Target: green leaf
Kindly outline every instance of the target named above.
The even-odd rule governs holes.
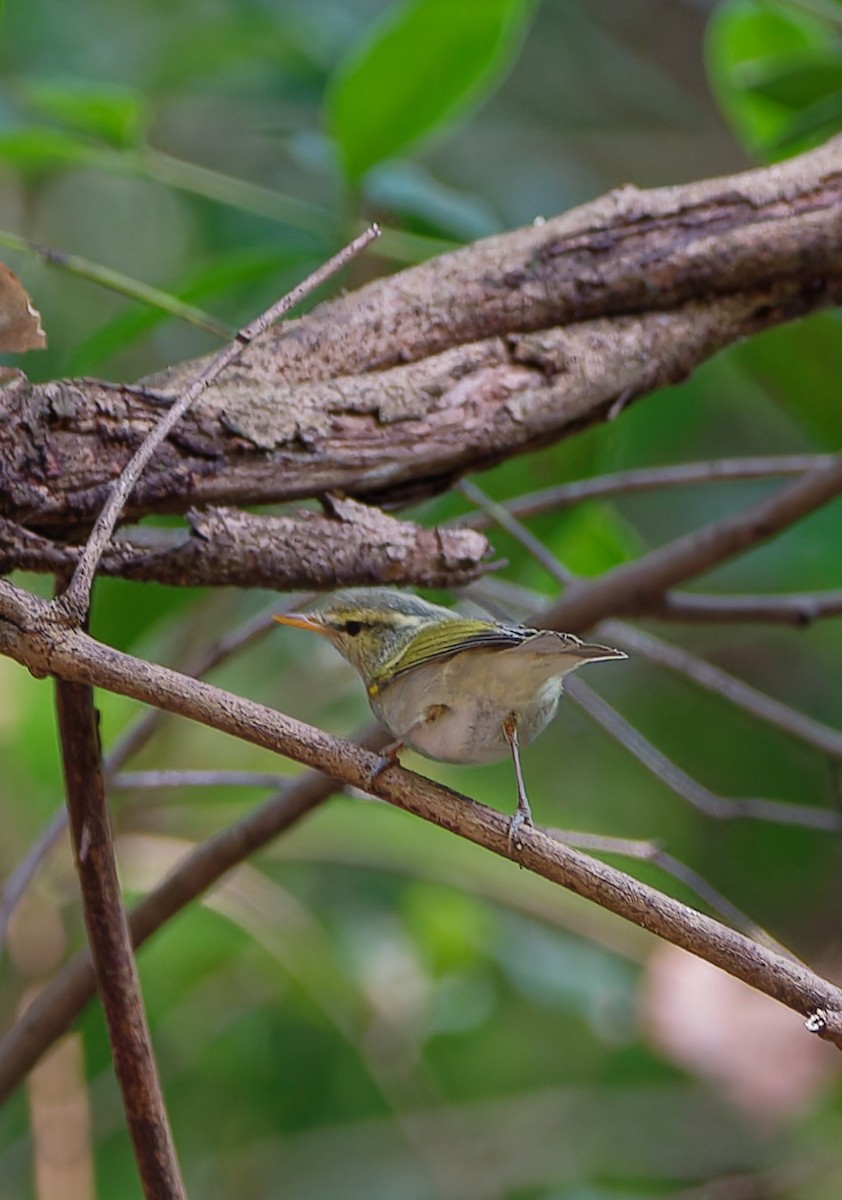
[[[555,523],[555,530],[542,538],[549,549],[577,575],[594,576],[637,556],[642,550],[640,538],[611,503],[595,501],[578,506]]]
[[[818,52],[797,56],[770,57],[766,60],[747,62],[735,78],[741,81],[745,91],[792,108],[801,108],[826,97],[828,93],[842,92],[842,46],[838,52]]]
[[[0,160],[22,170],[51,170],[68,166],[82,165],[107,168],[112,161],[113,151],[106,151],[84,143],[76,136],[62,131],[39,127],[15,127],[0,135]]]
[[[706,54],[710,79],[720,105],[746,146],[752,151],[766,157],[803,147],[803,143],[833,130],[842,80],[842,45],[832,22],[794,8],[786,9],[770,0],[729,0],[718,9],[708,27]]]
[[[336,143],[343,171],[350,181],[358,181],[373,165],[402,152],[452,122],[469,107],[489,95],[504,76],[518,52],[533,6],[533,0],[476,0],[458,5],[446,0],[411,0],[391,9],[385,17],[351,53],[335,74],[327,98],[327,123]]]
[[[129,89],[111,85],[71,80],[60,82],[41,80],[27,80],[23,87],[24,98],[29,107],[40,115],[51,118],[67,128],[98,138],[117,146],[136,146],[140,140],[146,123],[146,105],[142,97]]]
[[[278,292],[293,284],[311,265],[315,254],[309,251],[262,245],[253,249],[219,252],[211,262],[198,268],[172,287],[173,296],[186,303],[200,303],[211,297],[228,296],[239,289],[252,295],[256,286],[271,278]],[[71,374],[86,374],[102,368],[102,364],[111,356],[125,350],[143,336],[149,334],[169,316],[178,315],[158,307],[131,306],[96,331],[75,350],[68,367]]]

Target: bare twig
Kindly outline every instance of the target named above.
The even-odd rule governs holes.
[[[253,789],[284,788],[289,782],[286,777],[277,773],[215,770],[161,770],[125,772],[116,775],[111,782],[111,787],[116,790],[158,790],[162,789],[232,787]]]
[[[829,465],[833,457],[829,454],[792,454],[787,455],[753,456],[666,465],[658,467],[636,468],[574,481],[520,496],[500,505],[511,515],[523,519],[571,506],[586,500],[671,487],[721,481],[754,479],[775,476],[799,475],[817,467]],[[488,513],[468,513],[455,522],[460,526],[483,530],[492,522]]]
[[[717,564],[771,537],[837,496],[842,490],[842,455],[836,455],[830,462],[809,471],[763,500],[744,510],[675,540],[632,562],[615,567],[593,581],[575,583],[547,612],[544,617],[551,627],[574,631],[610,616],[656,611],[665,591],[676,584],[709,570]]]
[[[488,520],[493,521],[512,535],[551,576],[566,586],[574,581],[576,576],[553,554],[514,515],[511,510],[493,500],[471,480],[465,479],[459,481],[458,488],[466,497],[482,509]]]
[[[651,841],[621,838],[552,828],[547,831],[566,844],[590,853],[615,855],[653,864],[683,884],[714,912],[749,937],[786,957],[795,958],[790,952],[716,889],[701,875]]]
[[[667,592],[659,603],[647,616],[676,622],[737,623],[742,621],[784,624],[804,628],[814,621],[842,614],[842,591],[830,591],[813,593],[756,595]],[[525,616],[536,609],[536,592],[498,576],[489,575],[461,590],[468,596],[482,597],[482,604],[503,604],[508,610],[507,615],[516,610]],[[586,619],[582,628],[595,628]],[[547,598],[540,596],[542,603]]]
[[[837,760],[842,759],[842,733],[775,699],[683,648],[676,646],[626,623],[612,620],[600,623],[599,635],[617,643],[619,647],[645,656],[648,660],[665,666],[692,681],[706,690],[722,697],[757,718]]]
[[[656,748],[587,685],[576,679],[568,683],[567,690],[595,720],[664,783],[701,810],[718,819],[750,817],[813,827],[834,829],[842,826],[836,814],[825,810],[760,799],[733,798],[716,795],[688,775]],[[703,686],[727,696],[754,714],[797,736],[826,752],[831,748],[835,757],[842,751],[842,735],[749,687],[690,654],[637,631],[632,626],[616,621],[602,621],[597,628],[599,635],[644,653],[649,658],[671,666]],[[500,523],[560,582],[570,584],[576,577],[527,530],[519,519],[489,498],[477,485],[464,481],[462,491],[491,518]],[[541,626],[546,623],[546,610],[533,619]]]
[[[580,679],[573,679],[566,685],[566,693],[594,720],[613,737],[659,780],[698,809],[717,820],[751,819],[837,832],[842,826],[842,816],[835,811],[759,798],[725,797],[712,792],[683,771]]]
[[[823,592],[798,594],[756,595],[700,594],[668,591],[652,608],[650,615],[659,619],[681,622],[711,622],[715,623],[766,622],[805,627],[817,620],[842,614],[842,590],[830,590]]]
[[[523,829],[520,849],[511,844],[508,817],[394,765],[383,771],[381,760],[375,755],[275,711],[97,643],[86,634],[55,619],[49,604],[0,580],[0,651],[37,672],[103,687],[177,713],[320,769],[343,783],[371,793],[565,886],[709,961],[807,1016],[822,1008],[831,1015],[819,1032],[842,1046],[834,1015],[842,1010],[842,993],[828,982],[620,872],[582,856],[536,830]]]
[[[159,446],[198,397],[227,367],[237,360],[244,348],[299,302],[340,270],[379,235],[379,228],[374,224],[258,317],[240,330],[234,340],[212,358],[148,434],[113,486],[96,522],[68,586],[57,602],[77,622],[83,619],[88,610],[93,579],[99,561],[129,496],[141,474]]]
[[[67,828],[68,820],[66,807],[62,806],[56,812],[32,844],[25,856],[16,866],[4,883],[0,897],[0,951],[4,947],[10,918],[27,887],[41,864]]]
[[[91,684],[57,679],[56,686],[60,736],[68,806],[91,955],[108,1028],[113,1058],[142,1185],[148,1200],[187,1200],[163,1099],[118,881],[99,747],[98,719]]]

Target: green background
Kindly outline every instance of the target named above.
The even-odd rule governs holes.
[[[191,1197],[319,1198],[511,1197],[520,1200],[629,1200],[634,1197],[830,1199],[842,1187],[842,1115],[835,1050],[807,1041],[796,1015],[751,1008],[746,991],[724,992],[640,932],[443,832],[363,799],[337,798],[162,932],[139,958],[169,1109]],[[648,187],[716,175],[799,151],[842,128],[842,4],[608,0],[353,2],[78,0],[72,5],[8,3],[0,30],[0,228],[86,259],[197,306],[233,327],[258,312],[374,216],[387,226],[383,241],[343,281],[347,287],[464,242],[555,214],[626,182]],[[818,969],[839,976],[839,839],[760,821],[716,822],[687,806],[567,703],[548,733],[524,755],[531,798],[539,822],[660,844]],[[736,455],[839,449],[842,322],[831,312],[740,345],[605,427],[493,470],[479,482],[496,498],[627,467]],[[661,669],[636,659],[587,679],[666,754],[713,791],[839,809],[839,766]],[[5,253],[40,309],[51,346],[19,363],[37,380],[83,373],[128,380],[215,347],[212,334],[100,285],[13,250]],[[539,518],[529,526],[573,570],[592,575],[766,495],[772,482],[741,482],[622,497]],[[804,630],[756,626],[651,628],[830,725],[842,725],[842,635],[831,619]],[[0,659],[0,871],[6,877],[62,800],[51,687]],[[109,581],[96,585],[94,635],[134,653],[177,665],[273,601],[267,593],[187,592]],[[343,734],[367,716],[358,681],[327,648],[280,629],[212,675],[214,682]],[[120,793],[113,801],[125,886],[140,894],[187,848],[248,811],[259,792],[224,788]],[[84,939],[69,851],[62,842],[32,884],[0,961],[0,1027],[7,1029],[26,994]],[[699,591],[803,591],[841,587],[839,504],[700,580]],[[92,1148],[99,1197],[140,1196],[98,1009],[91,1005],[79,1024],[83,1069],[73,1094],[93,1110]],[[291,764],[173,718],[132,766],[294,772]],[[35,1197],[37,1150],[24,1089],[0,1111],[0,1196]],[[406,761],[507,812],[515,802],[510,766],[463,768]],[[510,537],[491,531],[507,579],[551,597],[557,586]],[[137,716],[134,703],[100,695],[106,747]],[[655,867],[614,860],[690,903],[693,893]],[[464,498],[449,495],[412,514],[430,523],[466,510]],[[767,1065],[783,1096],[774,1108],[760,1098]],[[664,1046],[672,1017],[680,1049]],[[49,580],[20,578],[46,594]],[[67,1159],[85,1158],[84,1137]]]

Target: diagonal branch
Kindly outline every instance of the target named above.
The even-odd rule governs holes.
[[[842,732],[831,727],[764,693],[689,651],[623,622],[607,621],[601,624],[598,634],[624,649],[644,655],[648,661],[665,666],[710,692],[722,697],[756,718],[799,740],[833,759],[842,760]]]
[[[835,811],[758,797],[723,796],[712,792],[682,770],[584,682],[573,678],[566,686],[566,693],[597,723],[637,759],[650,773],[699,810],[716,820],[751,819],[834,832],[842,829],[842,817]]]
[[[827,464],[812,469],[749,508],[675,540],[632,562],[613,568],[594,581],[573,583],[545,615],[548,626],[574,631],[615,615],[656,613],[663,594],[673,586],[707,571],[717,564],[766,540],[839,495],[842,490],[842,455],[837,455]]]
[[[128,915],[135,950],[171,918],[222,878],[225,874],[297,822],[330,796],[335,789],[334,782],[318,772],[310,772],[283,787],[279,792],[231,826],[210,837],[182,860]],[[0,1040],[0,1104],[48,1048],[76,1018],[96,991],[88,952],[82,951],[63,967],[56,977],[38,994],[10,1032]],[[551,834],[576,848],[633,857],[653,863],[691,889],[713,909],[754,938],[769,946],[771,939],[694,871],[652,844],[553,830]],[[390,738],[382,728],[374,726],[356,740],[376,752],[383,748]]]
[[[0,581],[0,651],[29,667],[34,672],[100,686],[185,716],[324,771],[342,783],[365,790],[420,817],[437,824],[558,883],[698,955],[807,1016],[816,1016],[815,1029],[842,1047],[842,992],[820,977],[614,869],[580,855],[537,830],[524,830],[522,850],[512,846],[506,816],[397,766],[382,770],[382,760],[369,752],[262,706],[102,645],[84,633],[57,622],[48,603]]]
[[[100,512],[66,589],[57,602],[75,621],[80,622],[88,612],[91,588],[98,563],[134,487],[153,455],[196,400],[226,368],[234,364],[247,346],[277,320],[341,269],[379,235],[379,227],[373,225],[240,331],[230,343],[213,357],[199,373],[194,375],[182,393],[145,437],[110,489],[108,497]]]
[[[701,362],[736,339],[842,301],[842,137],[817,150],[782,164],[737,176],[648,192],[625,189],[553,220],[462,249],[340,297],[258,340],[205,394],[161,448],[154,471],[138,482],[126,510],[132,518],[149,512],[184,511],[191,505],[263,503],[337,491],[392,505],[440,491],[462,473],[559,439],[610,414],[618,397],[632,398],[685,377]],[[0,514],[44,532],[88,524],[100,510],[104,493],[167,403],[195,377],[196,364],[181,364],[139,389],[78,380],[35,386],[23,381],[5,390],[6,422],[0,422]]]

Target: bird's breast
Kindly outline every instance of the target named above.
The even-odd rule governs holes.
[[[523,660],[512,660],[506,652],[475,650],[416,667],[392,681],[370,700],[373,710],[389,729],[413,748],[430,758],[453,763],[484,763],[503,758],[510,752],[502,724],[513,712],[517,719],[519,740],[523,745],[535,738],[555,715],[561,691],[561,678],[535,679],[524,667]]]

